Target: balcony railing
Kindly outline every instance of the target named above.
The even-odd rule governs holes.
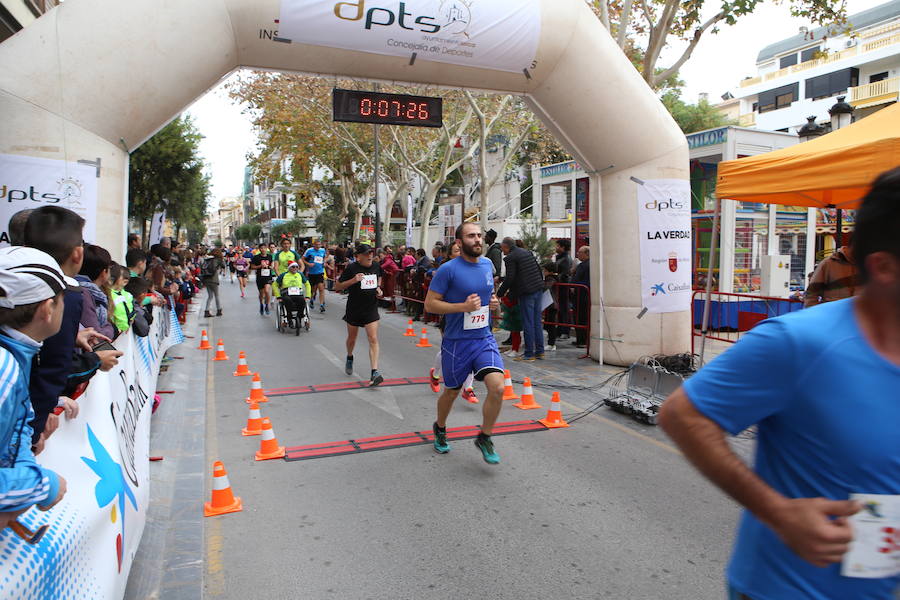
[[[878,39],[837,52],[831,53],[824,57],[803,62],[752,78],[740,81],[740,87],[748,87],[765,81],[769,81],[827,64],[839,61],[852,56],[873,51],[881,48],[900,43],[900,33],[891,36]]]
[[[897,100],[900,93],[900,77],[896,77],[876,82],[855,87],[849,89],[850,95],[850,102],[855,106],[876,102],[882,100],[886,102],[893,100]]]
[[[755,125],[756,121],[756,113],[750,113],[748,114],[744,114],[739,116],[739,126],[746,127],[751,127]]]

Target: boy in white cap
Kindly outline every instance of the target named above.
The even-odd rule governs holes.
[[[0,249],[0,528],[35,504],[45,511],[61,500],[66,491],[66,482],[60,475],[37,464],[32,447],[32,421],[34,413],[29,396],[29,382],[32,361],[46,339],[59,331],[63,315],[65,290],[77,289],[77,281],[63,274],[58,264],[50,255],[32,248],[14,246]]]

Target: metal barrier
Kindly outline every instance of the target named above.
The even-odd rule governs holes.
[[[802,300],[735,293],[711,292],[710,309],[706,338],[729,343],[735,343],[748,331],[762,320],[803,309]],[[692,353],[695,352],[695,340],[703,336],[703,317],[706,293],[702,290],[696,290],[692,295],[691,309],[692,317]]]

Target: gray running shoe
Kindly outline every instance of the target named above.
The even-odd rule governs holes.
[[[345,364],[345,372],[348,376],[353,374],[353,357],[351,356],[347,358]]]

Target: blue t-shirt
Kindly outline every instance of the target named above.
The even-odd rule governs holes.
[[[445,302],[458,303],[465,301],[472,293],[480,294],[482,307],[489,305],[494,290],[493,279],[493,267],[491,261],[480,256],[477,263],[472,263],[461,257],[446,262],[435,272],[429,289],[441,294]],[[443,337],[447,339],[480,339],[491,335],[490,319],[484,328],[464,330],[464,313],[452,313],[445,315],[446,321]]]
[[[696,409],[734,435],[753,424],[758,424],[755,472],[772,487],[787,497],[847,500],[851,493],[900,494],[900,368],[876,353],[863,337],[855,319],[853,298],[825,304],[760,323],[733,347],[687,381],[683,387]],[[886,600],[900,583],[900,577],[873,579],[841,577],[839,563],[824,569],[809,564],[786,547],[772,530],[744,511],[727,574],[732,587],[756,600],[807,599]]]
[[[313,248],[308,248],[304,254],[303,259],[314,264],[308,268],[308,274],[313,275],[319,275],[324,273],[324,262],[327,252],[325,248],[321,248],[317,250]],[[314,259],[316,256],[321,257],[322,262],[316,263]]]

